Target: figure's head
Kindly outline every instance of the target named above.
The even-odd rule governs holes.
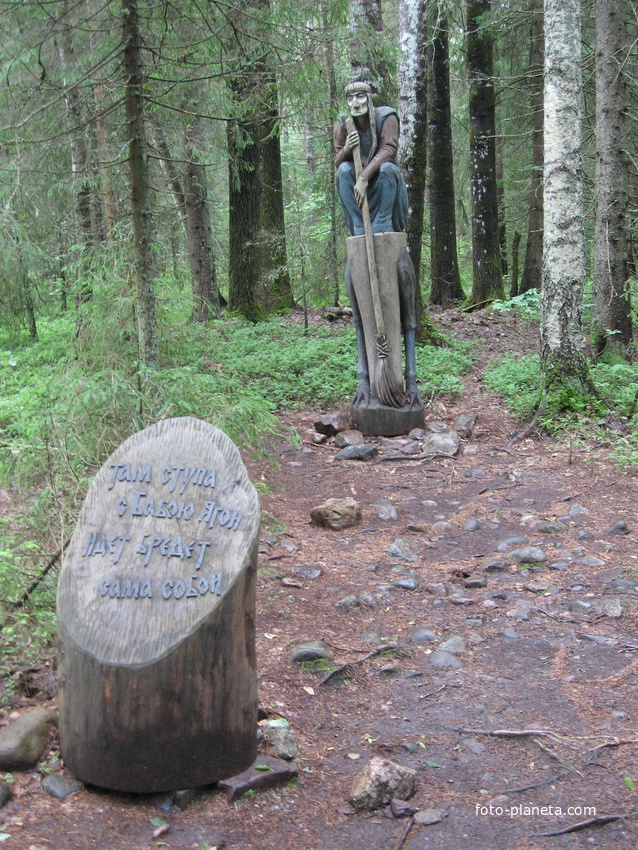
[[[370,85],[364,82],[357,81],[349,84],[345,89],[346,101],[349,111],[353,118],[360,118],[367,115],[372,115],[373,110],[372,97],[372,93]]]

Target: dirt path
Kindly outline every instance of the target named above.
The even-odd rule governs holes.
[[[634,479],[590,451],[534,437],[505,452],[508,436],[518,426],[482,388],[480,362],[458,404],[435,401],[427,419],[452,425],[460,413],[478,414],[477,425],[454,459],[393,458],[402,450],[398,441],[378,440],[379,456],[368,463],[335,460],[334,446],[310,446],[313,414],[289,418],[306,442],[300,452],[281,442],[277,447],[279,467],[249,464],[253,480],[267,483],[270,493],[261,500],[270,527],[263,530],[259,573],[257,635],[260,701],[272,715],[287,717],[300,748],[298,784],[229,804],[219,790],[205,789],[187,809],[163,815],[153,800],[83,788],[60,803],[40,791],[40,776],[16,776],[16,799],[0,811],[0,831],[7,833],[6,848],[117,849],[161,846],[183,850],[203,847],[324,850],[460,848],[468,844],[487,850],[599,847],[632,850],[638,845],[638,818],[621,818],[553,837],[529,837],[610,815],[625,815],[638,810],[638,749],[635,720],[638,709],[638,636],[636,632],[636,541]],[[350,781],[372,755],[382,755],[418,771],[417,807],[443,809],[448,816],[433,826],[412,826],[402,844],[408,822],[379,814],[355,814],[347,802]],[[451,331],[483,338],[482,358],[534,344],[534,331],[510,315],[483,321],[446,313],[438,318]],[[334,665],[357,662],[338,686],[320,685],[324,672],[294,667],[289,654],[295,643],[312,639],[328,643]],[[363,506],[363,524],[340,533],[310,525],[310,508],[327,498],[351,495]],[[540,547],[543,565],[503,565],[499,544],[511,538],[525,539],[500,548]],[[376,503],[389,499],[398,518],[381,520]],[[165,816],[170,830],[154,841],[152,818]],[[373,648],[396,642],[396,652],[361,661]],[[410,562],[389,554],[397,540],[416,557]],[[414,576],[417,589],[400,589],[391,582]],[[453,661],[435,652],[450,637]],[[307,579],[298,567],[322,570],[319,578]],[[625,533],[609,533],[619,520],[628,523]],[[432,662],[442,658],[455,666],[437,667]],[[42,699],[23,699],[20,708]]]

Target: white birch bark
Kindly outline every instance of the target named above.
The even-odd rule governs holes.
[[[399,150],[399,164],[412,162],[416,129],[417,95],[417,83],[419,71],[418,40],[419,6],[421,0],[400,0],[399,7],[400,33],[400,43],[401,53],[399,67],[399,104],[398,108],[401,130]]]
[[[541,358],[545,387],[558,384],[580,384],[581,390],[589,381],[585,357],[582,323],[582,295],[585,276],[585,255],[583,221],[581,136],[582,110],[580,0],[544,0],[545,28],[545,72],[544,93],[545,115],[544,150],[544,175],[545,223],[543,250],[543,282],[541,304]]]

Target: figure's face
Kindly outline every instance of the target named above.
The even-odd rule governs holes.
[[[347,95],[346,100],[349,111],[353,117],[360,117],[366,115],[368,111],[368,100],[366,92],[357,92]]]

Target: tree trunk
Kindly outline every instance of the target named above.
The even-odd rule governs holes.
[[[427,104],[428,110],[428,179],[430,222],[431,291],[429,303],[442,305],[464,297],[458,267],[452,141],[449,66],[449,44],[447,23],[440,2],[431,3],[432,20],[427,62],[428,74]]]
[[[427,157],[427,97],[425,63],[426,37],[426,4],[424,0],[401,0],[399,9],[400,13],[401,43],[399,111],[401,130],[399,164],[405,179],[409,203],[409,212],[407,226],[408,248],[416,275],[415,303],[417,320],[417,341],[427,342],[431,335],[426,323],[421,284],[421,268]]]
[[[254,323],[263,317],[257,298],[257,286],[261,272],[261,259],[259,247],[260,213],[262,191],[260,173],[260,152],[258,142],[260,129],[253,115],[234,119],[227,123],[229,172],[229,308],[237,311]],[[235,91],[236,103],[242,103],[240,92]]]
[[[379,103],[391,102],[391,75],[385,61],[382,57],[382,43],[383,25],[381,0],[350,0],[350,53],[351,79],[366,81],[379,96]]]
[[[123,37],[124,47],[124,66],[126,82],[125,98],[129,159],[131,200],[136,286],[136,301],[139,359],[142,366],[153,369],[158,367],[159,353],[152,255],[152,225],[149,170],[143,99],[144,76],[141,57],[142,42],[140,36],[137,0],[122,0]]]
[[[543,281],[541,301],[540,353],[544,393],[562,394],[564,400],[585,395],[593,389],[585,356],[582,320],[582,297],[585,273],[582,185],[581,119],[582,107],[580,9],[580,0],[544,0],[545,18],[545,32],[552,35],[545,40],[544,214],[544,240]]]
[[[197,143],[199,139],[199,128],[196,124],[185,131],[185,146],[187,162],[184,173],[184,197],[185,223],[189,260],[192,277],[193,306],[190,321],[204,322],[218,315],[220,303],[212,241],[206,181],[206,168],[198,159]]]
[[[490,0],[467,0],[467,42],[469,93],[470,142],[470,168],[472,215],[473,279],[471,299],[473,305],[480,306],[496,298],[500,299],[504,297],[502,280],[499,236],[495,146],[495,99],[493,73],[493,38],[483,16],[490,11]]]
[[[531,0],[533,8],[529,73],[533,119],[532,144],[532,165],[528,227],[524,268],[519,289],[521,294],[533,289],[540,290],[542,277],[543,233],[543,136],[544,114],[543,91],[544,40],[543,25],[543,10],[540,0]]]
[[[626,94],[625,59],[627,44],[625,20],[627,6],[625,0],[595,0],[596,49],[596,134],[597,146],[595,204],[596,211],[594,281],[594,321],[595,347],[598,354],[609,350],[626,357],[632,338],[632,328],[629,294],[626,290],[628,275],[628,233],[629,173],[625,119],[627,99]]]
[[[280,121],[277,86],[273,75],[269,73],[264,92],[266,107],[260,142],[261,154],[260,160],[262,193],[260,214],[261,272],[260,301],[267,313],[279,313],[291,310],[294,306],[294,302],[287,259],[280,138]]]
[[[97,140],[100,163],[100,175],[106,235],[108,241],[114,241],[114,233],[117,220],[117,213],[114,193],[111,167],[108,161],[107,146],[107,129],[106,118],[103,111],[104,99],[103,85],[101,79],[94,88],[94,98],[96,110],[96,124]]]
[[[92,217],[92,189],[90,175],[89,155],[85,136],[86,112],[80,98],[78,89],[69,78],[76,65],[71,39],[72,29],[70,25],[65,27],[56,42],[59,61],[64,76],[65,100],[69,122],[69,133],[73,187],[77,222],[79,230],[79,241],[81,248],[79,275],[80,279],[76,299],[78,305],[89,300],[92,295],[92,289],[88,274],[90,263],[90,255],[95,241]],[[63,8],[63,17],[69,13],[66,2]]]

